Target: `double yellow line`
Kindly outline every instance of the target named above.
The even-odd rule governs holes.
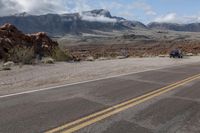
[[[200,78],[200,74],[196,74],[198,75],[193,76],[175,83],[159,89],[146,94],[133,99],[127,101],[117,105],[110,107],[106,109],[90,115],[77,120],[61,126],[46,132],[47,133],[71,133],[79,130],[92,124],[102,120],[118,113],[135,106],[146,101],[158,96],[165,93],[175,89],[179,87],[195,80]]]

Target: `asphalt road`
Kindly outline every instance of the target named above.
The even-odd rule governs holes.
[[[189,78],[200,73],[200,64],[193,64],[188,65],[175,67],[145,72],[107,79],[74,85],[47,90],[13,96],[4,97],[0,98],[0,133],[37,133],[56,130],[55,131],[59,132],[63,131],[67,132],[71,131],[64,127],[69,123],[102,111],[107,109],[111,109],[109,113],[105,112],[93,119],[84,120],[75,125],[78,133],[175,133],[200,133],[200,77]],[[134,100],[130,104],[125,104],[121,107],[117,106],[130,100]],[[171,84],[184,80],[185,81],[171,86]],[[162,88],[162,92],[156,92]],[[136,101],[138,97],[142,98]],[[73,125],[67,128],[73,128]],[[151,93],[154,95],[146,95]],[[168,88],[170,90],[165,92]]]

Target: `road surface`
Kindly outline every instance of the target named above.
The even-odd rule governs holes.
[[[0,133],[40,133],[45,132],[49,133],[54,132],[62,132],[66,133],[70,132],[85,133],[162,133],[199,133],[200,131],[200,63],[155,70],[106,79],[60,87],[51,89],[13,95],[0,96]]]

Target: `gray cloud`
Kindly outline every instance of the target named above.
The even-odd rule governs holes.
[[[66,12],[67,8],[64,3],[65,3],[65,0],[31,0],[33,1],[27,0],[0,0],[0,16],[2,16],[14,14],[23,12],[27,12],[31,14],[37,14],[54,13],[61,13]]]
[[[18,9],[21,9],[21,7],[16,1],[10,0],[0,0],[0,16],[2,16],[12,14],[18,12]]]
[[[176,13],[175,13],[171,12],[173,13],[168,13],[168,14],[161,16],[159,16],[153,20],[156,22],[161,22],[176,23],[191,23],[195,22],[199,23],[200,21],[200,15],[187,16],[183,15],[179,15]]]
[[[118,21],[115,19],[110,18],[102,16],[94,16],[82,15],[81,18],[82,16],[82,20],[94,22],[109,22],[112,23],[110,22],[114,23]]]
[[[26,12],[30,14],[37,15],[49,13],[65,13],[80,12],[90,10],[96,8],[90,4],[87,3],[92,0],[0,0],[0,16],[12,15],[13,14],[19,13]]]
[[[155,20],[155,22],[168,22],[175,23],[173,22],[178,23],[179,23],[179,21],[176,13],[171,13],[161,16],[157,17]]]

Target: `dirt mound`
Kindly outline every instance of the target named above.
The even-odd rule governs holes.
[[[9,24],[4,24],[4,25],[0,27],[0,59],[7,60],[13,56],[15,56],[13,52],[19,50],[18,53],[22,49],[27,50],[25,49],[30,49],[33,51],[34,57],[39,56],[39,57],[46,56],[51,56],[53,53],[54,49],[58,47],[58,43],[50,39],[45,33],[41,32],[33,34],[24,34],[20,31],[13,25]]]

